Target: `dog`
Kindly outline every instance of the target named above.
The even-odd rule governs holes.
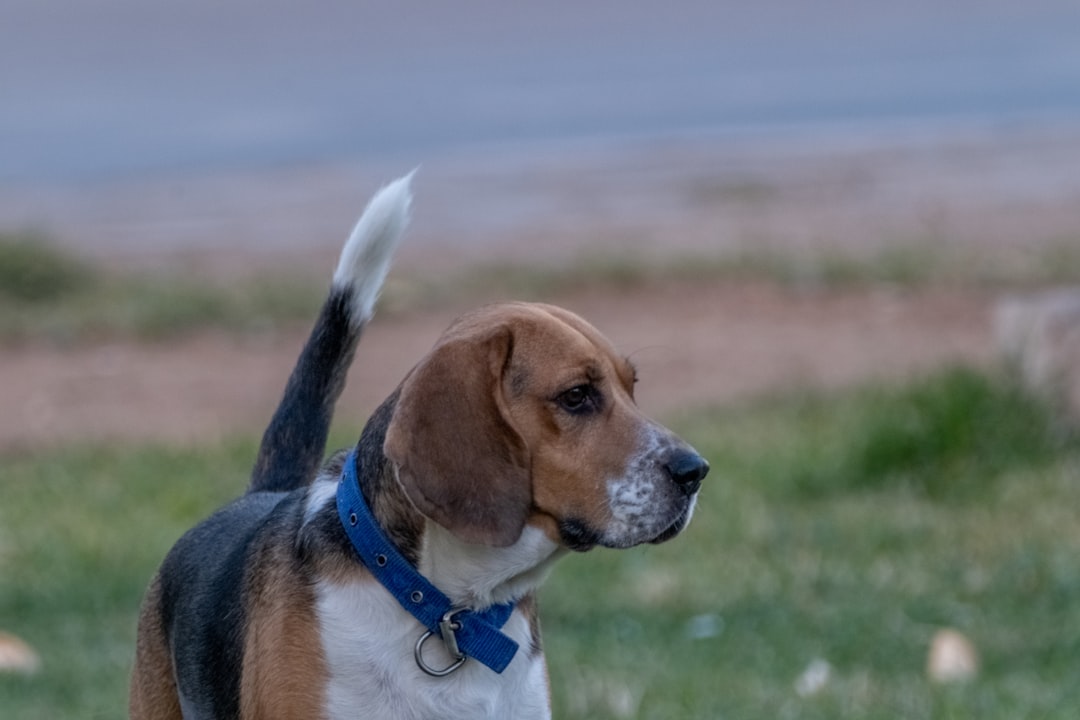
[[[247,492],[186,533],[169,552],[149,587],[140,612],[129,712],[134,720],[253,718],[470,718],[550,718],[552,705],[534,594],[558,559],[573,551],[665,542],[688,526],[708,463],[684,441],[643,414],[634,403],[635,369],[594,326],[567,310],[544,304],[512,303],[486,306],[458,318],[367,421],[356,446],[323,460],[328,427],[361,334],[371,317],[394,250],[407,224],[411,200],[410,175],[386,186],[372,198],[342,250],[330,291],[262,440]]]

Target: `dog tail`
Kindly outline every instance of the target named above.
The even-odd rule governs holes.
[[[411,200],[411,173],[387,185],[372,197],[342,250],[329,294],[287,383],[283,397],[263,436],[248,491],[287,491],[309,484],[322,462],[329,428],[336,402],[342,392],[358,341],[366,324],[372,318],[375,304],[388,271],[393,252],[408,223]]]

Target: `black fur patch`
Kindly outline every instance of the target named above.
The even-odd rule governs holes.
[[[350,325],[350,309],[354,291],[350,288],[333,288],[325,303],[285,388],[283,397],[262,439],[258,457],[254,466],[248,492],[287,492],[311,483],[321,464],[334,407],[342,391],[362,330]]]
[[[252,550],[274,516],[296,511],[303,494],[256,493],[244,496],[223,508],[184,535],[166,557],[160,572],[162,592],[161,612],[164,626],[170,638],[176,670],[178,688],[185,710],[191,709],[198,717],[238,717],[246,623],[246,588]]]
[[[571,518],[562,520],[559,524],[559,533],[564,545],[569,549],[580,552],[590,550],[598,544],[601,539],[599,533],[594,530],[581,520]]]

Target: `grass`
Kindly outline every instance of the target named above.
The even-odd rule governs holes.
[[[1019,288],[1080,281],[1080,252],[1075,241],[1063,241],[1058,245],[1048,245],[1017,260],[965,253],[943,242],[902,242],[867,255],[826,249],[803,254],[752,247],[731,253],[659,258],[630,253],[585,255],[568,262],[546,265],[488,265],[437,278],[409,278],[397,274],[388,285],[382,305],[384,314],[429,309],[465,301],[472,303],[499,298],[544,299],[582,287],[627,292],[653,284],[764,281],[792,287],[856,288],[885,285],[907,288],[943,286],[983,289]],[[298,278],[295,274],[267,274],[228,284],[179,273],[116,273],[83,260],[35,235],[0,233],[0,345],[39,340],[61,344],[119,338],[158,340],[207,329],[250,332],[309,323],[326,293],[325,279]]]
[[[58,248],[38,236],[0,234],[0,343],[12,344],[32,340],[62,344],[114,338],[161,340],[212,327],[237,332],[250,332],[292,323],[310,322],[327,290],[324,285],[284,276],[268,275],[231,284],[217,283],[176,273],[114,273]]]
[[[551,662],[560,717],[581,718],[950,718],[1072,717],[1080,701],[1080,528],[1073,517],[1080,498],[1080,445],[1056,429],[1052,417],[1002,384],[966,370],[951,370],[899,388],[865,388],[836,397],[785,398],[685,420],[687,434],[714,464],[693,525],[684,537],[662,547],[571,560],[557,572],[544,606],[551,656],[570,655],[571,663]],[[973,683],[948,687],[933,686],[923,675],[930,638],[941,627],[955,627],[971,637],[982,653],[983,673]],[[831,679],[820,693],[804,698],[795,691],[796,679],[816,660],[831,666]]]
[[[0,235],[0,297],[9,301],[25,303],[43,303],[77,295],[92,283],[94,274],[88,265],[69,254],[63,252],[50,245],[39,236],[32,234],[11,235]]]
[[[677,425],[713,463],[694,521],[685,535],[663,546],[572,556],[557,569],[540,597],[557,718],[1072,718],[1080,704],[1080,556],[1080,446],[1042,410],[994,379],[965,370],[950,370],[900,387],[864,388],[833,396],[789,396],[683,418]],[[153,569],[180,532],[243,487],[256,443],[251,439],[186,450],[155,447],[71,448],[40,457],[4,457],[0,507],[0,627],[21,634],[42,652],[45,667],[38,676],[0,676],[0,707],[5,718],[124,717],[137,604]],[[955,687],[930,684],[923,671],[932,632],[947,625],[968,634],[982,654],[979,679]],[[827,661],[831,677],[818,694],[803,696],[794,689],[798,677],[815,661]]]
[[[903,387],[867,386],[838,397],[788,395],[775,401],[784,412],[759,410],[735,424],[742,431],[726,434],[729,445],[723,450],[734,457],[748,457],[760,491],[777,500],[792,496],[809,499],[886,487],[899,487],[932,499],[964,499],[985,493],[994,481],[1018,467],[1036,470],[1054,461],[1063,447],[1070,447],[1074,438],[1043,405],[1007,378],[989,375],[959,367],[918,379]],[[780,445],[773,441],[777,423],[795,428],[790,438]],[[747,456],[747,448],[757,448],[760,454]]]
[[[0,625],[30,640],[43,656],[44,672],[34,677],[0,676],[0,703],[6,718],[122,717],[126,714],[125,686],[131,660],[134,616],[140,596],[162,552],[198,516],[236,491],[216,484],[210,478],[233,475],[242,488],[242,466],[252,456],[253,444],[238,444],[202,452],[176,451],[157,448],[100,449],[77,448],[37,458],[9,458],[4,461],[0,533]]]
[[[1073,238],[1046,244],[1019,257],[1007,257],[980,249],[953,245],[940,239],[903,239],[866,252],[827,247],[798,251],[745,244],[742,248],[723,252],[658,257],[637,253],[586,254],[562,265],[546,266],[495,265],[479,267],[433,291],[445,293],[464,286],[492,286],[534,298],[549,297],[554,293],[585,286],[628,290],[651,284],[758,280],[796,288],[853,289],[886,286],[913,289],[941,286],[976,290],[993,289],[1019,289],[1080,282],[1080,242]]]

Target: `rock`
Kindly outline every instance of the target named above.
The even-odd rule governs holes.
[[[830,663],[824,659],[818,658],[811,661],[795,682],[795,691],[801,697],[809,697],[817,694],[825,688],[831,678],[832,670]]]
[[[688,622],[686,626],[686,634],[690,639],[697,640],[710,639],[718,636],[722,633],[724,625],[723,619],[718,615],[714,613],[707,613],[694,616]]]
[[[977,676],[979,663],[978,654],[973,643],[964,635],[955,629],[942,629],[933,635],[927,661],[927,674],[932,681],[940,683],[962,682],[972,680]]]
[[[16,636],[0,631],[0,672],[15,672],[31,674],[37,671],[40,667],[40,659],[36,652],[26,643]]]
[[[999,301],[994,312],[994,329],[998,350],[1026,388],[1057,405],[1073,423],[1080,423],[1080,288],[1066,288],[1023,296],[1009,296]]]

